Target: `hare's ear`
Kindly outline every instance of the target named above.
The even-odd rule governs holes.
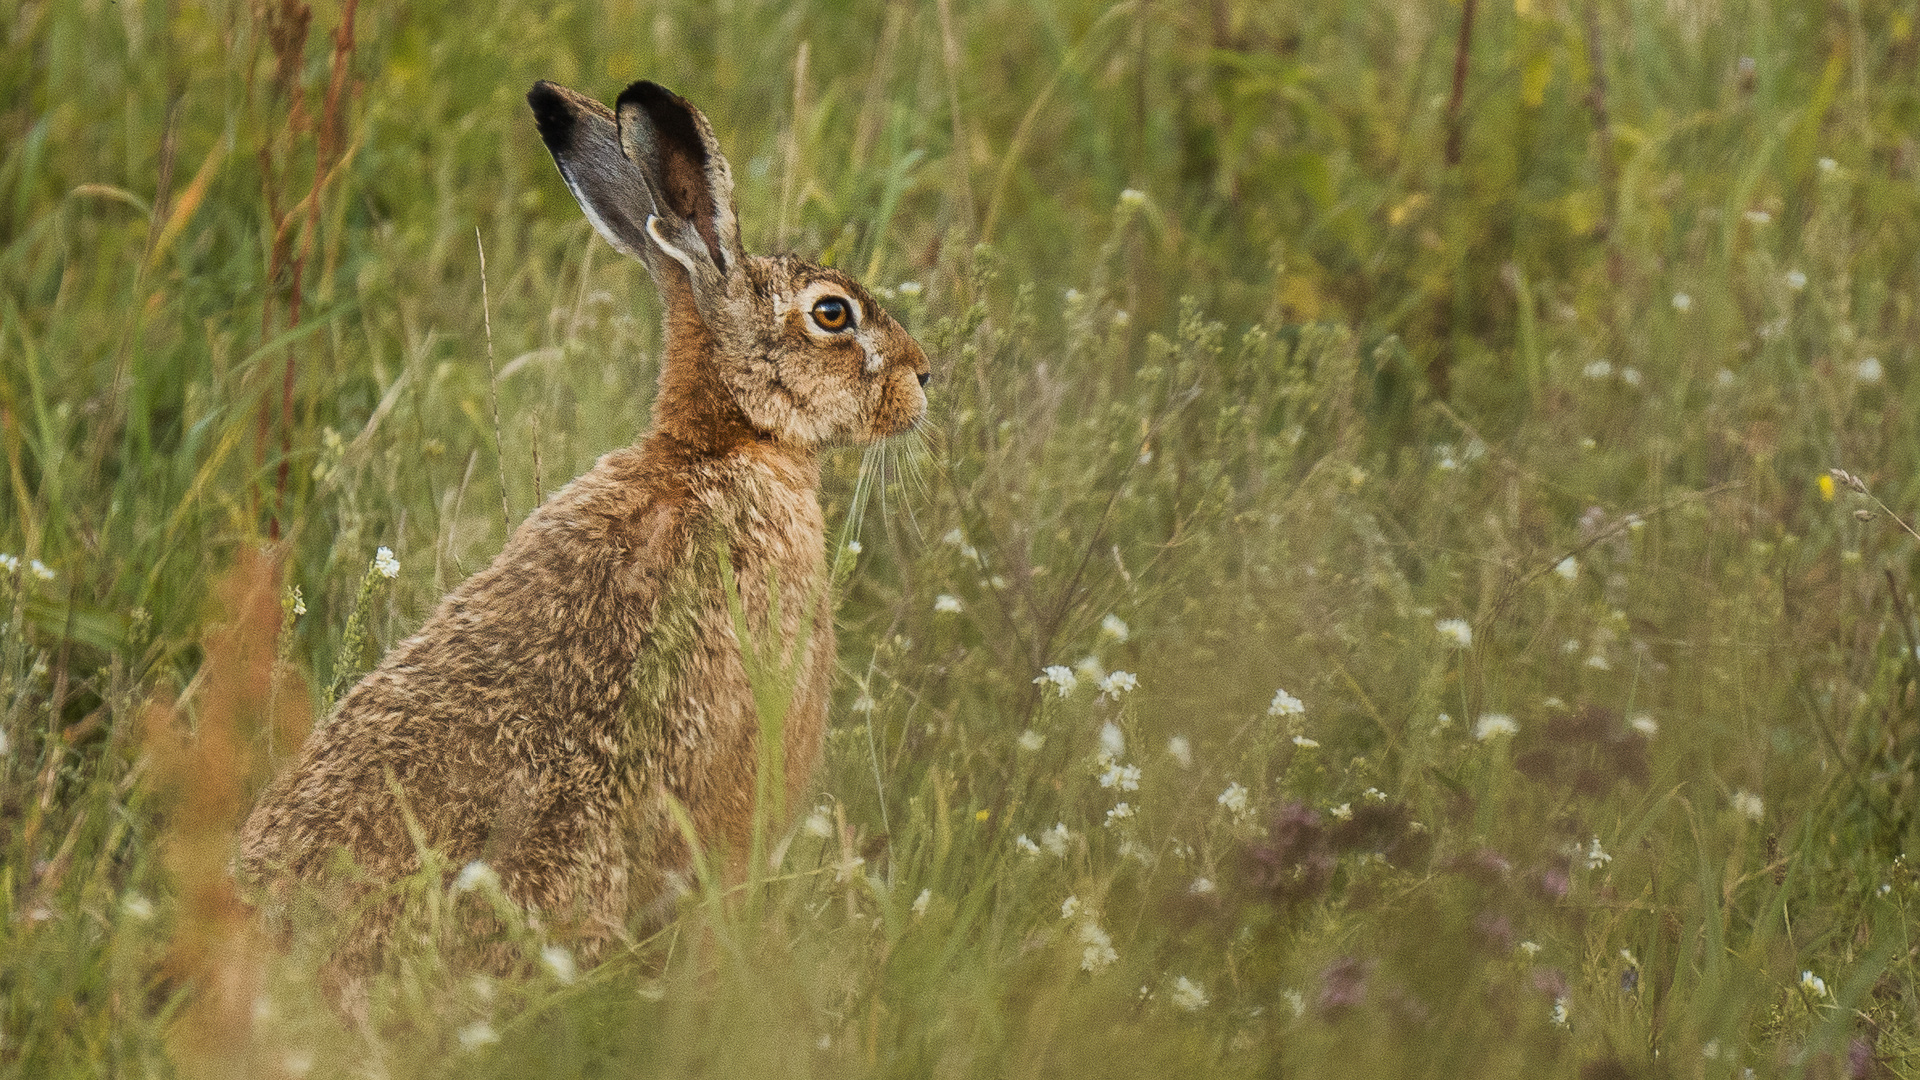
[[[647,258],[647,222],[655,212],[655,200],[643,173],[623,154],[618,123],[613,112],[597,101],[545,80],[536,83],[527,95],[540,134],[568,186],[591,224],[615,249],[644,262]]]
[[[705,117],[686,100],[653,82],[642,81],[631,84],[618,98],[616,108],[620,145],[626,157],[646,178],[655,199],[655,219],[646,225],[648,236],[663,253],[675,259],[688,271],[697,298],[707,288],[725,289],[724,282],[738,271],[742,256],[730,168]]]

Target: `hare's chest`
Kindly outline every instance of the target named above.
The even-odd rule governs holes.
[[[820,531],[788,516],[784,521],[762,511],[730,514],[695,535],[658,594],[649,628],[634,659],[625,706],[632,781],[662,780],[672,790],[725,786],[724,778],[751,771],[755,742],[767,717],[773,713],[812,729],[824,700],[822,677],[831,671],[833,646],[830,599]],[[817,521],[818,507],[808,502]]]

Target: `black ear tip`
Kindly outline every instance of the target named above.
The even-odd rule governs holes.
[[[527,95],[527,101],[533,112],[537,128],[545,144],[551,149],[562,146],[573,127],[574,117],[557,85],[542,79],[535,83]]]
[[[670,104],[685,108],[687,103],[675,93],[659,84],[646,80],[632,82],[619,96],[616,103],[616,109],[623,109],[629,105],[636,105],[645,109],[651,114],[659,105]]]

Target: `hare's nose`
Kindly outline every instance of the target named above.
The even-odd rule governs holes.
[[[930,379],[930,373],[926,372],[917,373],[917,378],[920,386],[925,387],[928,383]]]

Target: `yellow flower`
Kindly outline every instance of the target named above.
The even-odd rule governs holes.
[[[1823,472],[1816,478],[1823,501],[1832,502],[1835,496],[1835,483],[1830,474]]]

